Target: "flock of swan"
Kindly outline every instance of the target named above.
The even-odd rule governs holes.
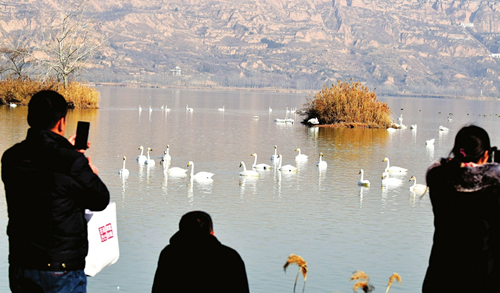
[[[283,165],[284,158],[282,154],[278,154],[277,147],[275,144],[274,149],[274,153],[270,158],[271,164],[258,163],[258,157],[256,153],[249,154],[254,158],[252,166],[248,169],[242,160],[239,166],[243,170],[238,175],[242,177],[251,177],[255,178],[260,176],[261,172],[267,172],[274,169],[283,173],[294,173],[298,172],[298,168],[290,164]],[[170,147],[168,144],[160,160],[160,164],[162,165],[164,174],[168,176],[181,178],[189,176],[190,180],[194,180],[200,182],[212,182],[214,173],[203,171],[196,173],[194,171],[194,164],[192,160],[187,163],[187,168],[175,167],[170,166],[172,159],[170,155]],[[382,162],[386,162],[386,167],[383,172],[381,178],[381,187],[398,186],[403,185],[403,178],[407,173],[408,169],[396,166],[391,166],[388,158],[384,158]],[[136,160],[139,164],[143,164],[149,166],[154,166],[155,162],[150,156],[151,147],[146,149],[146,155],[144,155],[145,147],[141,146],[137,149],[141,151]],[[409,181],[413,181],[413,185],[409,187],[410,191],[415,193],[424,194],[427,190],[427,186],[417,183],[415,176],[412,176]],[[363,169],[359,171],[360,179],[357,186],[364,187],[370,187],[370,181],[365,179]],[[308,162],[308,156],[302,153],[300,147],[294,150],[299,153],[295,157],[295,162]],[[123,178],[127,178],[130,173],[126,168],[126,156],[124,156],[122,169],[117,173]],[[319,153],[319,161],[315,165],[321,170],[327,169],[328,164],[323,159],[323,153]],[[188,167],[191,167],[188,174]]]
[[[381,183],[382,187],[390,187],[399,186],[403,185],[404,180],[402,178],[407,175],[408,169],[396,166],[390,166],[389,158],[385,157],[382,162],[387,162],[386,167],[383,172],[381,178]],[[414,181],[413,185],[408,188],[412,193],[423,195],[427,190],[427,186],[422,184],[417,184],[416,177],[412,176],[409,181]],[[364,179],[364,172],[362,168],[359,173],[361,176],[358,182],[358,186],[363,187],[370,187],[370,181]]]

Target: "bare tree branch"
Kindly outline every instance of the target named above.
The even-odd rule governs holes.
[[[88,16],[85,5],[85,0],[75,3],[65,2],[62,8],[54,18],[52,27],[46,27],[42,33],[41,38],[41,45],[36,49],[43,54],[30,54],[35,58],[56,74],[57,78],[63,81],[66,87],[69,77],[84,69],[88,64],[89,59],[99,50],[110,37],[105,33],[98,34],[97,29],[99,25],[94,22],[93,16]]]

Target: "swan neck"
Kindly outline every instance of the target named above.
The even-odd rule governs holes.
[[[123,160],[123,169],[125,169],[125,164],[126,160]]]
[[[191,169],[190,176],[193,177],[194,173],[194,163],[191,163]]]
[[[255,167],[257,164],[257,155],[255,154],[254,162],[252,166],[253,167]]]

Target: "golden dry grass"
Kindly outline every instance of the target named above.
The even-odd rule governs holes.
[[[305,289],[305,284],[306,282],[308,269],[307,268],[307,264],[305,260],[300,256],[292,254],[288,257],[287,261],[283,267],[285,272],[286,272],[287,267],[291,264],[295,264],[299,266],[299,270],[295,279],[294,287],[294,291],[292,292],[295,292],[295,290],[299,273],[302,272],[304,279],[303,293]]]
[[[284,266],[284,270],[286,271],[286,268],[291,264],[296,264],[299,266],[299,270],[302,272],[304,279],[305,282],[307,278],[307,264],[303,258],[297,255],[292,254],[288,257],[287,261]]]
[[[403,282],[401,281],[401,277],[398,273],[394,273],[390,276],[386,291],[386,293],[388,292],[391,286],[395,279],[398,283],[399,283]]]
[[[353,285],[353,289],[355,293],[360,287],[365,293],[372,292],[375,288],[375,287],[369,283],[369,276],[365,273],[362,271],[356,270],[358,271],[354,272],[350,279],[352,282],[352,280],[356,280],[357,282]]]
[[[339,124],[348,125],[352,127],[357,126],[376,128],[385,128],[390,127],[391,123],[390,115],[391,111],[387,104],[377,100],[375,92],[369,90],[359,82],[354,82],[352,79],[345,82],[339,80],[329,88],[326,86],[312,98],[309,98],[303,108],[306,117],[302,122],[307,124],[307,120],[317,117],[321,125],[328,124]]]
[[[76,108],[85,108],[89,109],[94,108],[98,108],[98,103],[100,99],[100,94],[97,90],[82,83],[73,81],[69,83],[65,89],[61,83],[54,80],[43,81],[27,79],[7,79],[0,81],[0,105],[5,104],[14,103],[20,105],[28,105],[31,98],[36,92],[43,90],[53,90],[63,95],[68,102],[72,102]]]

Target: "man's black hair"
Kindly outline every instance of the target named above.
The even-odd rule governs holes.
[[[193,211],[187,213],[183,215],[179,223],[179,228],[181,232],[185,232],[191,234],[210,234],[213,230],[213,225],[212,220],[209,214],[205,212],[201,211]]]
[[[66,116],[68,107],[66,101],[63,96],[56,92],[51,90],[43,90],[33,95],[28,105],[28,115],[27,120],[30,127],[38,129],[52,129],[60,119]]]

